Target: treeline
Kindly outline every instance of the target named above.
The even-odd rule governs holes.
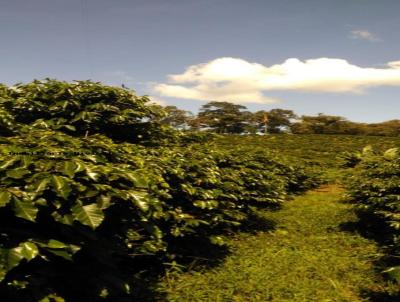
[[[212,101],[202,106],[198,114],[194,116],[191,112],[179,109],[175,106],[165,106],[164,109],[167,114],[158,121],[162,123],[180,129],[199,131],[206,131],[218,133],[246,134],[275,133],[312,134],[334,134],[357,135],[394,136],[400,136],[400,120],[393,120],[380,123],[359,123],[350,121],[343,117],[320,114],[316,116],[299,116],[291,110],[279,109],[273,109],[269,111],[265,111],[249,112],[245,106],[226,102],[222,102]]]

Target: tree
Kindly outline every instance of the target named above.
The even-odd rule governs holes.
[[[242,133],[248,124],[249,112],[243,110],[248,109],[244,106],[231,103],[225,102],[212,101],[202,106],[198,115],[196,123],[199,123],[201,128],[210,128],[214,131],[218,133]]]
[[[292,132],[296,134],[346,134],[346,130],[350,130],[353,123],[347,121],[344,117],[336,116],[325,115],[321,113],[316,116],[302,116],[301,121],[292,125],[291,128]]]
[[[253,115],[253,120],[257,126],[258,131],[266,133],[278,133],[282,132],[282,130],[286,128],[290,128],[291,124],[292,124],[291,120],[297,118],[296,114],[292,110],[278,109],[273,109],[268,112],[263,110],[255,112]]]
[[[175,128],[181,128],[186,126],[193,115],[190,111],[183,110],[178,108],[175,106],[167,106],[163,108],[166,114],[160,120],[161,123],[164,124],[171,126]]]
[[[291,110],[279,109],[273,109],[268,112],[268,131],[271,133],[279,133],[285,128],[289,128],[291,124],[291,120],[297,118],[296,114]]]
[[[267,133],[268,123],[268,112],[263,110],[259,111],[258,111],[252,114],[252,116],[251,120],[258,132],[262,132]]]
[[[380,123],[368,124],[364,126],[366,134],[369,135],[391,136],[400,136],[400,120],[391,120],[384,122]]]

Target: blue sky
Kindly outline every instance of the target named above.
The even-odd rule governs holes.
[[[0,82],[10,84],[49,77],[64,80],[90,79],[114,85],[124,84],[136,90],[138,94],[149,94],[160,100],[194,112],[208,100],[231,100],[245,105],[252,110],[279,108],[289,108],[300,114],[316,114],[320,112],[344,116],[352,120],[372,122],[400,118],[400,1],[394,0],[245,0],[113,0],[0,0]]]

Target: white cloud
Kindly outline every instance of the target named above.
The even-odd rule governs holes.
[[[371,42],[377,42],[381,40],[374,34],[369,31],[365,30],[354,30],[350,32],[350,38],[354,39],[358,39],[367,40]]]
[[[362,67],[354,65],[343,59],[329,58],[320,58],[303,61],[292,57],[281,64],[269,66],[249,62],[242,59],[225,57],[216,59],[206,63],[190,66],[182,74],[168,75],[168,83],[161,83],[153,85],[153,91],[160,96],[209,101],[214,100],[241,103],[269,103],[278,101],[263,94],[269,91],[280,90],[280,91],[291,90],[324,92],[343,93],[347,92],[354,93],[363,92],[367,87],[382,86],[400,86],[400,61],[388,62],[384,68]]]

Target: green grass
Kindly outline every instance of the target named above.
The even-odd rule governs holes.
[[[230,244],[232,252],[221,265],[215,268],[201,271],[191,271],[184,273],[171,273],[166,276],[159,286],[160,290],[167,294],[166,300],[171,302],[200,301],[220,302],[225,301],[292,301],[317,302],[340,301],[369,301],[366,292],[374,292],[395,291],[395,285],[385,284],[372,264],[382,256],[376,243],[362,237],[355,233],[343,231],[341,225],[357,220],[351,205],[340,201],[343,192],[336,186],[329,186],[311,192],[287,202],[281,210],[260,212],[264,218],[276,222],[277,228],[270,231],[257,232],[256,234],[241,233],[231,239]]]

